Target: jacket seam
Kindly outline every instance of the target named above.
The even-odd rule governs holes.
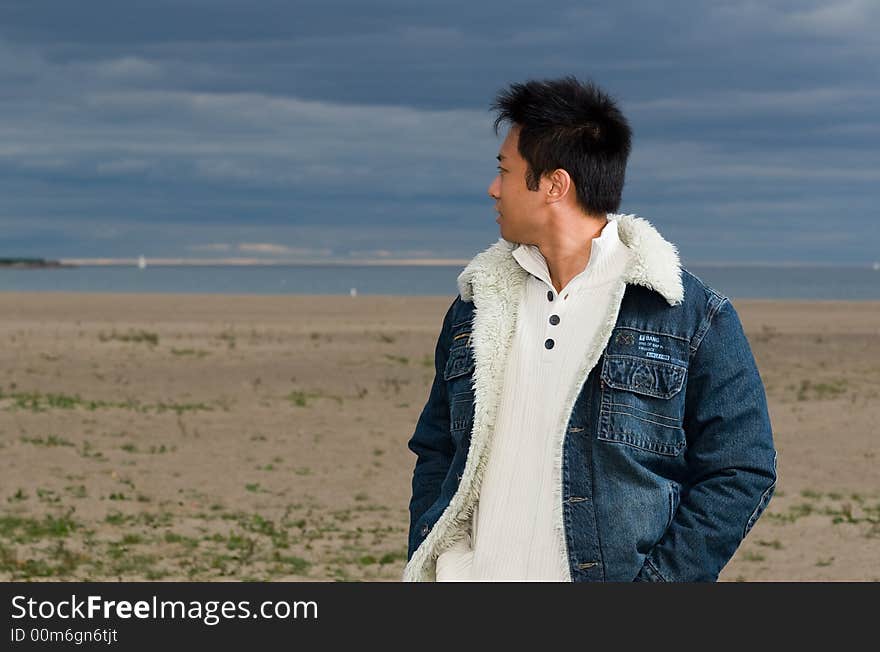
[[[716,315],[729,300],[727,297],[721,297],[716,294],[714,296],[720,299],[717,303],[712,303],[709,311],[700,327],[691,342],[696,342],[696,345],[692,344],[690,356],[692,358],[696,355],[705,337],[709,330]]]
[[[755,508],[752,512],[744,528],[743,533],[741,538],[744,540],[758,519],[758,513],[762,506],[766,507],[767,502],[769,502],[768,494],[776,487],[776,480],[774,480],[762,494]]]
[[[656,576],[657,579],[662,582],[669,582],[660,572],[657,568],[655,564],[651,561],[649,557],[646,557],[644,563],[648,569],[649,572]]]
[[[777,485],[778,477],[776,471],[777,465],[778,451],[774,450],[774,476],[769,486],[763,492],[743,529],[742,540],[746,537],[760,516],[759,511],[765,509],[770,499],[770,495]]]

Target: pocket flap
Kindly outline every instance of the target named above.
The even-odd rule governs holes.
[[[456,342],[450,351],[444,373],[444,379],[447,380],[473,372],[474,362],[470,348],[467,344],[468,340],[462,339],[460,344]]]
[[[664,399],[668,399],[680,391],[683,385],[686,373],[686,368],[680,366],[632,356],[616,355],[606,355],[605,361],[602,368],[602,378],[610,387]]]

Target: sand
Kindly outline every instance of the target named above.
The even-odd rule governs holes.
[[[0,354],[4,371],[0,386],[0,580],[399,580],[406,558],[410,483],[415,457],[406,447],[432,381],[434,348],[441,321],[452,297],[244,296],[134,294],[0,293]],[[880,411],[880,302],[735,301],[766,385],[779,460],[779,484],[775,498],[723,572],[720,580],[880,580],[880,487],[877,470]]]

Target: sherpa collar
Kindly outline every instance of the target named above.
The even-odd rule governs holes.
[[[679,255],[676,246],[662,237],[656,229],[648,220],[629,214],[607,213],[607,219],[617,221],[619,239],[631,250],[630,260],[622,278],[629,284],[641,285],[660,293],[672,307],[681,303],[684,295]],[[511,255],[518,245],[501,238],[497,242],[473,258],[458,277],[458,289],[463,300],[472,302],[474,294],[479,294],[479,289],[497,287],[513,275],[528,275]]]

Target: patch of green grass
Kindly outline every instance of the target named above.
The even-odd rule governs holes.
[[[273,553],[272,560],[280,564],[285,565],[281,572],[290,572],[294,574],[302,575],[307,574],[313,563],[299,556],[287,556],[281,555],[277,550]]]
[[[812,514],[816,511],[813,505],[809,503],[802,503],[792,506],[786,513],[772,512],[767,512],[765,515],[769,520],[784,523],[791,523],[802,517]]]
[[[254,538],[240,535],[235,533],[230,533],[226,541],[226,548],[237,553],[230,558],[242,564],[252,561],[257,548],[257,543]]]
[[[69,485],[65,487],[65,491],[67,491],[72,497],[77,498],[83,498],[87,497],[87,493],[85,485],[81,484],[79,485]]]
[[[199,358],[205,357],[211,353],[209,351],[193,349],[191,348],[184,349],[180,349],[172,348],[171,353],[178,356],[195,356]]]
[[[829,566],[834,562],[834,557],[832,556],[828,558],[821,558],[817,561],[815,565],[819,567],[824,567]]]
[[[127,514],[117,511],[111,511],[105,517],[105,522],[112,525],[139,525],[153,528],[168,527],[173,523],[173,515],[169,512],[161,512],[157,513],[149,512],[140,512],[136,514]]]
[[[146,579],[152,581],[158,580],[163,578],[169,575],[169,571],[161,569],[155,569],[151,568],[146,570],[145,575]]]
[[[742,558],[744,561],[748,561],[755,562],[765,561],[765,557],[761,554],[756,552],[751,551],[747,551],[743,553]]]
[[[4,409],[9,410],[25,409],[35,412],[44,412],[50,409],[75,409],[80,408],[92,411],[99,409],[125,409],[143,413],[153,410],[160,413],[173,410],[179,414],[183,412],[200,410],[213,411],[215,407],[204,403],[196,403],[188,404],[159,402],[155,404],[143,404],[134,400],[130,400],[123,402],[115,402],[85,399],[77,395],[72,396],[64,394],[49,393],[43,394],[37,391],[7,394],[0,390],[0,399],[12,399],[12,404]],[[48,440],[42,441],[30,440],[26,443],[36,443],[40,445],[49,445]],[[74,445],[60,442],[54,445]]]
[[[136,445],[132,443],[128,443],[121,446],[121,450],[126,451],[124,452],[134,453],[138,452],[138,449]]]
[[[236,550],[245,549],[252,552],[255,547],[255,543],[254,539],[237,534],[231,533],[228,537],[226,543],[227,550]]]
[[[0,572],[8,573],[11,580],[25,580],[35,577],[57,577],[63,579],[68,578],[80,564],[91,561],[87,555],[68,550],[65,546],[64,540],[58,540],[55,544],[47,553],[54,564],[45,559],[36,559],[32,558],[20,559],[14,551],[0,544]]]
[[[330,513],[332,517],[340,521],[345,522],[352,520],[352,515],[351,510],[344,509],[340,510],[331,511]]]
[[[0,515],[0,537],[18,543],[28,543],[50,538],[61,538],[69,536],[80,526],[69,517],[72,511],[67,514],[59,517],[47,515],[40,519],[31,518],[12,515]]]
[[[301,407],[307,407],[307,401],[310,395],[305,392],[299,391],[292,391],[286,398],[295,405]]]
[[[112,512],[107,514],[105,518],[105,522],[112,525],[124,525],[128,517],[126,515],[119,512]]]
[[[824,514],[832,516],[832,524],[847,523],[855,523],[870,522],[875,523],[880,522],[880,519],[870,516],[858,517],[853,514],[853,509],[852,505],[848,503],[844,503],[838,510],[831,507],[826,507],[823,511]]]
[[[45,439],[37,437],[33,438],[23,437],[19,439],[24,443],[29,443],[35,445],[50,447],[61,446],[67,446],[71,447],[75,445],[68,440],[54,435],[48,435]]]
[[[341,404],[345,401],[341,396],[328,394],[318,391],[314,391],[308,392],[300,390],[292,390],[286,397],[287,400],[297,407],[309,407],[308,401],[312,399],[323,398],[329,398],[337,401],[337,403]]]
[[[117,333],[115,329],[110,333],[106,335],[103,331],[99,333],[99,340],[103,342],[115,340],[124,342],[145,343],[154,346],[158,345],[159,338],[156,333],[140,330],[135,331],[130,330],[126,333]]]
[[[37,488],[37,496],[40,502],[51,503],[58,503],[61,499],[58,493],[51,489]]]
[[[0,398],[13,399],[13,404],[5,409],[10,410],[24,409],[36,412],[44,412],[50,409],[73,409],[80,406],[92,410],[110,405],[102,401],[83,401],[78,395],[74,396],[58,393],[48,393],[44,394],[38,391],[22,392],[7,394],[0,390]],[[32,440],[27,443],[38,443],[45,446],[45,442]]]
[[[162,413],[166,411],[173,411],[179,415],[185,412],[206,411],[214,411],[214,407],[208,404],[202,402],[198,403],[171,403],[159,402],[152,406],[144,405],[140,411],[146,412],[151,409],[155,409],[158,413]]]
[[[26,500],[30,496],[20,487],[13,495],[7,498],[7,502],[17,502]]]
[[[779,550],[783,548],[783,544],[778,540],[768,541],[763,540],[759,540],[755,542],[758,545],[775,549]]]
[[[168,543],[179,543],[191,549],[198,547],[199,543],[197,539],[185,536],[169,531],[167,531],[164,536],[164,541]]]
[[[847,391],[847,380],[841,379],[829,382],[814,383],[809,379],[803,379],[797,390],[797,401],[833,399],[843,394]]]
[[[111,574],[115,575],[138,574],[148,575],[152,571],[157,573],[162,571],[153,571],[152,567],[158,560],[158,556],[151,554],[141,554],[131,555],[124,549],[124,553],[118,557],[118,563],[113,564],[110,570]]]
[[[405,561],[407,558],[407,551],[402,551],[385,553],[379,560],[379,564],[389,564],[394,563],[398,561]]]
[[[83,447],[78,451],[82,457],[87,458],[94,459],[100,461],[105,461],[107,459],[101,451],[96,451],[90,441],[86,440],[83,443]]]
[[[389,354],[384,354],[386,358],[394,362],[404,365],[409,365],[409,358],[405,356],[400,356]]]
[[[244,530],[256,534],[262,535],[270,538],[275,548],[289,548],[288,534],[286,530],[277,528],[274,521],[265,518],[258,514],[249,515],[241,514],[238,518],[239,526]]]

